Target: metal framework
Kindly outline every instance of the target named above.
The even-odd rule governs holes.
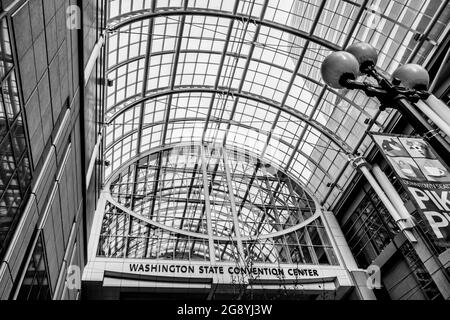
[[[229,148],[238,148],[258,155],[260,159],[290,173],[326,207],[332,207],[354,173],[346,158],[353,152],[365,153],[372,144],[366,132],[382,130],[394,114],[378,110],[377,102],[357,92],[335,91],[325,86],[320,76],[321,61],[332,51],[344,49],[355,40],[369,42],[380,51],[379,67],[389,73],[407,61],[422,62],[414,36],[430,26],[425,21],[434,21],[436,38],[442,36],[438,29],[447,22],[440,20],[441,9],[433,12],[431,7],[443,1],[409,1],[383,2],[376,7],[377,1],[363,0],[353,1],[299,0],[109,0],[109,11],[107,75],[114,84],[107,89],[105,157],[112,165],[106,169],[106,177],[110,176],[127,161],[155,148],[178,144],[195,143],[219,144]],[[421,40],[420,47],[429,48],[429,42]],[[160,180],[161,170],[157,170],[156,186]],[[158,158],[157,166],[163,165]]]
[[[217,146],[190,145],[164,149],[137,158],[126,164],[113,175],[107,186],[108,193],[105,197],[108,202],[103,220],[98,251],[98,256],[105,257],[208,260],[212,263],[229,261],[243,264],[257,262],[271,263],[338,264],[337,259],[321,219],[320,209],[309,195],[285,173],[260,162],[257,158],[249,154],[242,154],[237,150],[230,150]]]

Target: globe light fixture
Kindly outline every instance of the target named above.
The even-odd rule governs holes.
[[[346,51],[354,56],[358,61],[360,66],[360,70],[363,74],[367,74],[371,69],[375,67],[378,61],[378,53],[376,49],[372,45],[365,43],[360,42],[352,45],[347,48]]]
[[[400,67],[393,73],[393,79],[389,79],[377,70],[378,54],[376,49],[368,43],[355,43],[348,47],[346,51],[335,52],[326,57],[321,67],[322,78],[327,85],[336,89],[363,90],[367,96],[376,98],[381,102],[380,109],[395,108],[405,116],[418,132],[427,135],[436,129],[428,122],[428,118],[450,137],[450,124],[445,121],[449,108],[441,106],[444,103],[432,103],[437,99],[429,99],[433,97],[428,91],[430,80],[427,70],[418,64],[407,64]],[[433,147],[445,158],[450,158],[450,146],[442,136],[434,135],[428,139]],[[367,82],[361,82],[356,80],[362,73],[376,80],[377,85]],[[427,119],[422,115],[427,115]]]
[[[426,69],[420,65],[414,64],[407,64],[400,67],[393,73],[393,77],[394,81],[398,80],[402,86],[409,89],[422,90],[428,90],[430,83],[430,78],[428,73]]]
[[[351,54],[347,52],[343,51],[339,51],[331,54],[326,58],[322,64],[321,69],[322,77],[326,84],[333,88],[338,89],[345,89],[345,80],[356,80],[360,73],[360,66],[357,59]]]

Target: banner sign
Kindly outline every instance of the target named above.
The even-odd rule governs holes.
[[[415,204],[418,211],[424,220],[431,233],[435,238],[436,245],[448,248],[450,245],[450,169],[442,159],[438,156],[430,145],[422,138],[408,137],[396,135],[380,134],[376,134],[372,133],[371,136],[394,171]]]

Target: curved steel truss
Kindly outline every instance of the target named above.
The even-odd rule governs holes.
[[[114,84],[107,89],[105,157],[112,165],[106,169],[106,177],[111,176],[122,164],[151,149],[185,143],[216,143],[258,154],[261,159],[291,173],[325,206],[331,207],[354,173],[348,162],[348,154],[366,152],[371,144],[366,131],[382,130],[393,114],[379,111],[377,102],[357,92],[335,91],[325,85],[320,76],[321,61],[332,51],[343,49],[355,41],[371,42],[380,52],[379,67],[389,73],[405,62],[422,58],[409,55],[418,52],[417,47],[429,48],[427,42],[415,42],[414,35],[427,27],[428,16],[441,1],[424,1],[419,4],[413,1],[385,2],[366,0],[349,1],[251,0],[109,0],[109,12],[107,72]]]

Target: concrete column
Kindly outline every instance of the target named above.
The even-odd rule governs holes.
[[[373,176],[369,170],[370,166],[364,158],[360,157],[358,158],[351,159],[352,165],[365,176],[370,185],[382,202],[396,223],[403,220],[403,219],[391,202],[377,181]]]
[[[450,125],[450,108],[444,102],[433,95],[429,95],[431,96],[425,101],[428,106],[442,119],[449,125]]]
[[[450,125],[444,118],[445,114],[444,110],[440,111],[440,105],[438,104],[435,105],[435,109],[440,113],[435,112],[429,105],[421,100],[415,104],[439,129],[440,129],[448,136],[450,136]],[[432,99],[430,100],[432,104],[436,103],[436,100]],[[447,113],[450,113],[448,109],[449,109],[447,106]]]
[[[377,181],[386,193],[389,200],[393,205],[399,214],[402,220],[398,222],[400,229],[404,232],[407,239],[414,243],[418,241],[411,231],[407,230],[415,226],[411,216],[405,206],[400,196],[385,174],[376,163],[372,168],[372,172],[375,177]]]
[[[355,287],[357,298],[363,300],[376,300],[376,297],[372,289],[368,287],[368,275],[365,270],[359,269],[352,253],[339,224],[335,216],[332,212],[324,212],[323,214],[324,222],[330,234],[330,239],[333,243],[339,257],[339,259],[348,271]]]
[[[405,206],[400,196],[395,188],[391,183],[386,175],[379,166],[380,165],[376,164],[372,168],[372,172],[375,177],[382,187],[386,192],[390,200],[399,213],[403,219],[411,220],[411,216]]]
[[[343,233],[341,228],[334,214],[331,212],[324,211],[323,215],[324,221],[327,225],[332,237],[332,241],[333,241],[335,245],[339,255],[342,261],[345,265],[348,270],[357,270],[358,268],[357,264],[352,253]]]

